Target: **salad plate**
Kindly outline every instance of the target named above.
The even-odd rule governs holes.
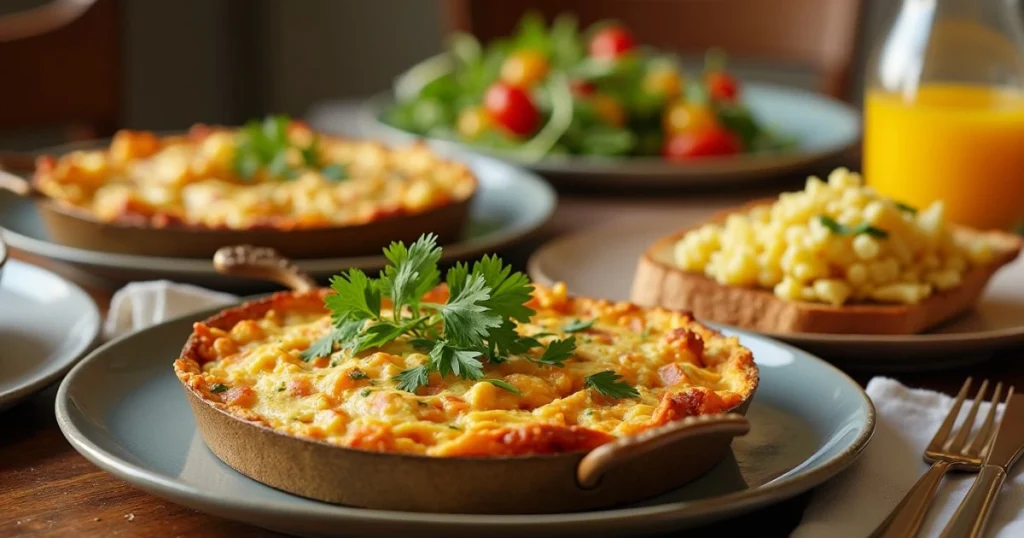
[[[860,121],[856,111],[846,104],[806,90],[769,84],[751,82],[745,86],[746,100],[754,113],[793,138],[794,146],[786,151],[697,159],[687,162],[672,162],[656,157],[553,156],[536,160],[522,159],[511,153],[472,147],[454,140],[427,138],[431,145],[459,153],[484,153],[524,167],[559,185],[625,190],[641,187],[649,188],[670,187],[709,187],[744,184],[781,176],[838,158],[860,140]],[[390,95],[378,95],[366,103],[360,120],[366,131],[395,142],[411,141],[424,138],[385,123],[380,115],[393,99]]]
[[[756,357],[762,381],[747,415],[752,425],[749,435],[736,440],[728,458],[695,482],[654,499],[607,510],[539,515],[440,514],[362,509],[313,501],[282,492],[245,477],[217,459],[200,437],[188,402],[171,366],[194,322],[214,314],[214,309],[173,320],[115,340],[94,351],[64,379],[55,403],[58,425],[76,450],[108,472],[144,490],[192,508],[282,532],[310,535],[397,535],[413,531],[426,535],[507,537],[534,534],[558,536],[634,536],[684,528],[706,523],[787,499],[820,484],[852,464],[869,441],[874,427],[874,408],[857,383],[831,365],[795,348],[749,333],[731,331]]]
[[[987,359],[994,351],[1024,344],[1024,289],[1019,284],[1024,277],[1024,259],[1017,259],[995,274],[978,303],[968,313],[925,333],[908,335],[854,335],[798,333],[768,335],[820,355],[849,369],[869,369],[873,371],[912,371],[954,367]],[[586,295],[601,290],[611,299],[627,300],[638,260],[646,248],[664,235],[700,223],[696,217],[690,222],[661,217],[634,220],[624,224],[595,228],[553,240],[535,252],[528,264],[530,277],[541,283],[564,281],[571,292]]]
[[[370,100],[364,120],[368,130],[398,141],[420,136],[447,148],[491,154],[529,168],[560,184],[624,188],[711,185],[751,180],[784,173],[834,156],[855,144],[860,134],[858,114],[846,104],[804,90],[740,81],[728,68],[723,50],[706,50],[703,65],[695,70],[673,52],[641,44],[644,36],[633,36],[625,26],[608,20],[581,29],[573,16],[559,15],[548,25],[538,14],[527,14],[512,35],[482,44],[470,34],[451,34],[448,50],[413,66],[395,80],[392,93]]]
[[[8,260],[3,266],[3,277],[0,281],[0,410],[7,408],[51,384],[70,368],[91,346],[98,336],[101,324],[100,313],[91,298],[79,287],[55,274],[17,260]],[[4,255],[0,244],[0,259]]]
[[[0,225],[11,248],[69,263],[87,272],[117,281],[142,280],[165,278],[213,287],[240,289],[261,286],[258,281],[223,276],[217,273],[208,259],[196,258],[174,258],[102,252],[61,245],[49,234],[35,202],[0,190]],[[446,246],[445,251],[448,260],[462,259],[480,252],[493,250],[525,238],[547,222],[556,207],[556,196],[551,187],[534,174],[486,156],[459,156],[471,167],[479,182],[479,189],[473,200],[468,223],[459,240]],[[375,269],[384,266],[387,260],[380,255],[297,260],[299,267],[318,278],[328,278],[340,268],[353,267]]]

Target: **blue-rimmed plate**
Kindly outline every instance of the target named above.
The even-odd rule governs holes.
[[[634,189],[638,187],[686,187],[730,185],[781,176],[832,159],[855,145],[861,136],[860,115],[849,105],[822,95],[799,89],[753,82],[744,84],[743,100],[763,124],[796,140],[796,147],[787,150],[697,159],[676,164],[657,157],[619,157],[551,156],[532,162],[518,160],[514,154],[492,154],[523,166],[558,184],[595,187],[606,189]],[[413,134],[381,122],[382,111],[392,102],[390,96],[378,96],[368,102],[362,122],[368,133],[396,141],[408,141],[418,137]],[[446,140],[431,140],[437,147],[458,152],[483,152],[469,146]],[[314,127],[329,131],[338,129],[340,125],[331,125],[330,115],[321,113],[313,118]]]
[[[459,159],[471,166],[479,182],[479,189],[471,207],[470,220],[461,240],[444,246],[445,261],[465,259],[486,251],[492,251],[524,238],[542,226],[553,214],[557,201],[554,190],[535,174],[489,157],[460,155]],[[156,279],[168,279],[214,287],[229,288],[252,286],[257,281],[243,282],[238,276],[227,277],[216,273],[210,260],[117,254],[80,249],[59,244],[51,239],[37,211],[35,201],[0,190],[0,225],[11,248],[72,264],[87,272],[120,281]],[[354,267],[369,270],[383,267],[387,262],[383,255],[354,257],[296,260],[297,265],[308,274],[323,279],[345,268]]]
[[[75,364],[94,342],[99,333],[101,322],[100,313],[89,295],[77,286],[53,273],[17,260],[8,260],[3,266],[3,277],[0,281],[0,410],[8,407],[53,383]],[[0,244],[0,260],[3,256],[3,248]]]
[[[411,513],[362,509],[316,502],[278,491],[239,474],[217,459],[201,440],[183,390],[171,367],[194,321],[208,317],[212,310],[168,322],[108,343],[83,360],[63,381],[56,399],[57,424],[74,447],[98,466],[146,491],[196,509],[287,533],[360,536],[399,536],[412,532],[423,535],[509,537],[536,534],[569,536],[634,536],[702,524],[783,500],[818,485],[851,465],[869,441],[874,427],[874,411],[869,398],[853,380],[824,361],[784,344],[746,333],[739,333],[742,343],[752,349],[761,373],[760,385],[747,415],[753,426],[750,434],[733,442],[733,455],[699,480],[664,496],[617,509],[581,513],[509,516]]]

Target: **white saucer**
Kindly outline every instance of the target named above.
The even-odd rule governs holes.
[[[0,409],[8,407],[57,381],[90,347],[99,333],[101,322],[100,313],[93,301],[81,288],[53,273],[16,260],[10,260],[4,265],[0,286]]]
[[[972,311],[927,333],[903,336],[803,334],[766,334],[852,368],[907,371],[941,368],[976,362],[996,350],[1024,345],[1024,257],[1000,270],[991,281],[979,302]],[[530,276],[539,283],[566,282],[571,293],[617,300],[628,300],[637,261],[642,252],[660,237],[695,223],[679,219],[635,219],[626,223],[597,228],[559,238],[546,244],[531,257],[528,267]]]

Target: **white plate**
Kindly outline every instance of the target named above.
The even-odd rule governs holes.
[[[665,495],[621,508],[578,513],[535,515],[477,515],[416,513],[362,509],[313,501],[270,488],[229,468],[210,452],[199,435],[183,388],[171,368],[194,321],[210,316],[213,310],[170,321],[110,342],[89,355],[64,379],[56,398],[57,425],[74,447],[96,465],[144,490],[198,510],[288,533],[311,535],[380,536],[424,536],[509,538],[527,536],[634,536],[679,529],[717,520],[781,501],[814,487],[851,465],[869,441],[876,421],[873,406],[861,387],[836,368],[808,354],[766,338],[739,331],[741,343],[751,348],[760,370],[760,383],[747,414],[752,426],[750,434],[733,441],[733,455],[698,480]]]
[[[471,207],[470,221],[461,241],[444,246],[445,261],[463,259],[494,250],[529,236],[550,218],[556,206],[556,195],[550,186],[534,174],[494,159],[482,156],[461,156],[478,177],[480,187]],[[87,272],[120,281],[155,279],[163,278],[221,288],[235,288],[266,284],[222,275],[215,272],[210,259],[155,257],[105,253],[69,247],[51,241],[33,201],[0,190],[0,226],[6,230],[6,239],[11,248],[73,264]],[[378,269],[387,263],[382,255],[356,257],[297,260],[297,266],[315,277],[324,279],[346,268],[357,267],[365,270]]]
[[[792,150],[703,159],[680,163],[673,163],[657,157],[613,157],[561,156],[545,158],[535,162],[516,160],[514,156],[491,153],[529,169],[560,185],[583,186],[614,190],[634,190],[639,187],[651,188],[731,185],[775,177],[825,161],[840,154],[858,142],[861,132],[859,114],[848,105],[822,95],[794,88],[751,82],[744,85],[744,101],[764,124],[797,139],[797,147]],[[365,130],[395,141],[408,141],[419,137],[379,121],[381,111],[391,102],[390,96],[378,96],[368,103],[363,121]],[[437,147],[464,152],[484,152],[478,149],[452,141],[430,139]],[[338,125],[319,124],[314,127],[337,131]]]
[[[100,313],[91,298],[79,287],[50,272],[16,260],[10,260],[4,265],[0,288],[0,409],[8,407],[55,381],[75,363],[97,338],[101,324]]]
[[[986,358],[993,351],[1024,344],[1024,257],[1001,269],[992,280],[976,307],[965,315],[924,334],[900,336],[804,334],[774,334],[770,335],[851,367],[900,370],[932,369],[965,364]],[[531,277],[541,283],[565,281],[572,293],[628,301],[637,260],[648,246],[663,236],[696,223],[660,218],[635,220],[629,223],[593,229],[556,239],[541,247],[531,258],[528,265]]]

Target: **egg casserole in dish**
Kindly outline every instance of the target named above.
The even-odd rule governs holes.
[[[627,303],[568,296],[564,284],[535,288],[525,305],[533,313],[513,327],[518,337],[534,339],[539,345],[519,355],[490,360],[480,357],[478,375],[461,377],[456,364],[454,373],[422,370],[423,378],[410,387],[408,374],[430,361],[433,352],[413,335],[401,335],[384,344],[355,353],[329,346],[320,354],[309,352],[339,322],[324,307],[337,292],[326,291],[281,293],[225,311],[194,326],[194,331],[174,368],[182,383],[206,402],[235,417],[287,435],[360,450],[442,457],[503,457],[584,451],[688,416],[721,413],[746,406],[759,379],[751,353],[736,340],[694,321],[689,314],[657,308],[646,309]],[[451,304],[448,286],[442,285],[426,293],[425,299]],[[576,347],[557,361],[545,362],[552,350],[571,339]],[[392,319],[391,300],[384,298],[380,312],[381,319]]]
[[[393,149],[375,142],[342,139],[314,132],[306,124],[283,117],[272,117],[238,129],[196,125],[185,135],[159,136],[151,132],[122,130],[115,135],[109,147],[38,158],[33,187],[63,208],[74,210],[101,222],[144,227],[210,230],[304,230],[363,225],[395,217],[414,215],[468,200],[477,188],[477,180],[467,166],[441,158],[421,144]]]

